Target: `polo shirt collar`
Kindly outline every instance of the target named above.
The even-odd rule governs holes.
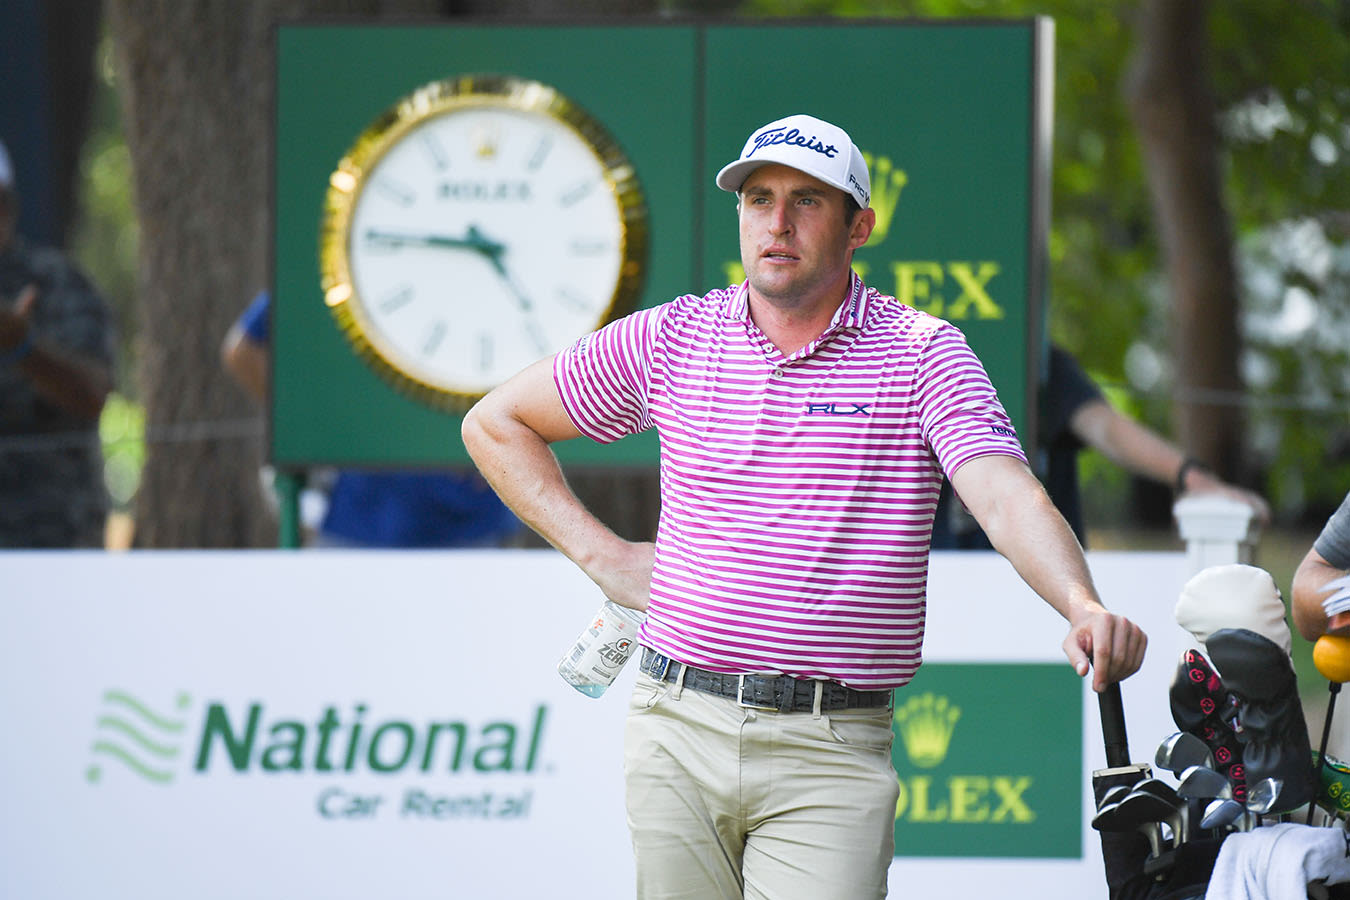
[[[868,291],[856,272],[851,272],[850,287],[848,295],[835,314],[827,331],[832,331],[838,327],[851,327],[861,329],[865,321],[868,305]],[[749,322],[748,295],[748,280],[746,280],[723,302],[722,317],[733,320]]]

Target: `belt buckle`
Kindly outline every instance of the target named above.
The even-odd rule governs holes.
[[[744,708],[769,711],[779,711],[778,705],[762,704],[744,701],[744,691],[746,675],[742,674],[737,676],[737,692],[736,701],[738,705]]]
[[[657,681],[664,682],[672,661],[670,657],[649,648],[644,648],[644,655],[650,653],[652,657],[644,659],[643,663],[647,666],[644,670]],[[660,660],[659,666],[656,662],[656,658]]]

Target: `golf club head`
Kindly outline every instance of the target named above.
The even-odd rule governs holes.
[[[1184,770],[1180,775],[1177,792],[1181,797],[1203,799],[1232,799],[1233,793],[1227,778],[1214,770],[1198,765],[1193,765]]]
[[[1280,793],[1283,788],[1283,781],[1273,777],[1268,777],[1262,779],[1250,786],[1246,806],[1249,811],[1258,815],[1264,815],[1276,807]]]
[[[1090,824],[1093,829],[1104,832],[1114,832],[1130,830],[1129,828],[1118,827],[1118,822],[1120,818],[1119,808],[1120,800],[1103,804],[1094,815]]]
[[[1208,745],[1199,737],[1189,732],[1181,731],[1171,735],[1161,743],[1155,755],[1155,764],[1159,767],[1179,776],[1184,770],[1193,766],[1201,766],[1212,769],[1214,763]]]
[[[1203,829],[1225,828],[1236,821],[1245,811],[1244,805],[1232,799],[1214,799],[1206,807],[1205,812],[1200,824]]]
[[[1122,829],[1127,826],[1137,829],[1147,823],[1166,824],[1171,828],[1174,842],[1178,844],[1185,840],[1186,833],[1184,808],[1148,791],[1135,790],[1117,804],[1116,827]]]
[[[1100,801],[1096,807],[1099,812],[1108,806],[1116,803],[1120,800],[1127,796],[1131,789],[1128,785],[1114,785],[1106,790],[1103,794]]]
[[[1135,786],[1134,791],[1143,791],[1154,794],[1175,806],[1179,807],[1185,802],[1172,786],[1156,778],[1150,778],[1140,782]]]

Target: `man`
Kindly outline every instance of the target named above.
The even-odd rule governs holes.
[[[18,203],[12,166],[4,145],[0,142],[0,548],[103,547],[108,508],[97,422],[112,385],[113,331],[107,308],[86,279],[56,249],[32,246],[17,236]]]
[[[1264,527],[1270,523],[1271,511],[1265,500],[1251,491],[1224,482],[1203,465],[1157,433],[1116,410],[1068,352],[1055,345],[1050,347],[1041,418],[1042,476],[1048,494],[1084,546],[1088,543],[1080,501],[1077,458],[1083,447],[1091,447],[1132,474],[1172,487],[1177,495],[1221,495],[1250,507],[1252,517]],[[944,486],[934,526],[932,549],[991,549],[987,538],[958,501],[954,503],[949,484]]]
[[[844,900],[884,896],[892,851],[897,782],[890,762],[892,690],[909,682],[920,662],[929,533],[943,470],[950,475],[984,527],[1022,575],[1071,625],[1063,649],[1081,676],[1093,665],[1096,690],[1136,671],[1146,642],[1138,627],[1101,607],[1078,545],[1028,467],[985,372],[956,328],[865,288],[849,265],[875,224],[863,156],[841,128],[808,116],[791,116],[758,129],[716,183],[736,194],[746,283],[636,313],[535,364],[485,397],[465,418],[463,439],[485,476],[518,515],[582,568],[613,601],[649,612],[638,638],[644,649],[625,733],[626,794],[640,897]],[[548,443],[583,435],[603,441],[651,427],[661,436],[662,514],[655,545],[622,541],[581,507],[562,479]]]

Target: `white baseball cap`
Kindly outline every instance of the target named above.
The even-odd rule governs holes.
[[[739,158],[721,169],[716,177],[717,187],[730,192],[738,192],[751,173],[763,164],[777,163],[799,170],[849,194],[865,209],[870,202],[870,177],[862,154],[846,132],[837,126],[811,116],[798,114],[777,120],[755,130],[746,142]]]
[[[12,188],[14,184],[14,176],[12,162],[2,139],[0,142],[0,188]]]

